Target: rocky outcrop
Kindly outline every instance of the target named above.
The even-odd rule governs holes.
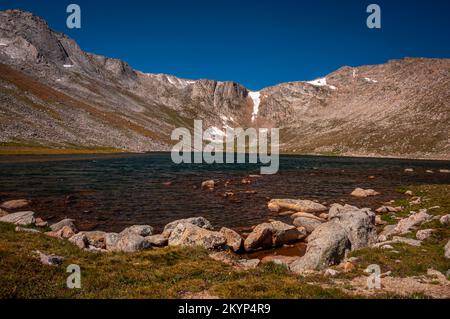
[[[17,225],[30,225],[35,223],[35,221],[34,212],[28,211],[24,211],[26,212],[21,212],[10,214],[7,215],[0,218],[0,222],[9,223],[11,223]]]
[[[311,213],[324,212],[328,208],[323,205],[309,200],[289,199],[273,199],[268,203],[268,207],[272,212],[289,211]]]
[[[190,223],[178,223],[171,233],[168,242],[168,246],[184,246],[193,247],[197,246],[202,247],[206,249],[218,249],[226,245],[226,238],[222,233],[208,230],[195,225]]]

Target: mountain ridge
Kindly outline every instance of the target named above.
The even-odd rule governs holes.
[[[76,42],[62,33],[52,31],[44,20],[30,13],[17,10],[0,11],[0,143],[18,142],[61,147],[71,145],[111,147],[135,152],[171,150],[170,132],[178,126],[192,128],[193,119],[202,119],[205,127],[215,127],[221,131],[226,127],[279,127],[281,131],[281,152],[297,153],[450,159],[450,59],[407,58],[399,60],[391,60],[384,64],[355,67],[344,66],[321,79],[281,83],[254,92],[233,81],[198,80],[182,79],[172,75],[145,73],[133,69],[126,62],[82,51]],[[258,93],[257,99],[250,93]]]

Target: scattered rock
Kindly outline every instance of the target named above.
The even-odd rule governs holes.
[[[252,182],[250,179],[246,178],[245,178],[241,180],[241,184],[246,185],[251,184]]]
[[[413,198],[411,202],[410,200],[410,205],[419,205],[423,202],[422,201],[420,197],[415,197],[417,198]]]
[[[199,227],[210,230],[214,230],[211,224],[208,220],[203,217],[191,217],[193,218],[182,219],[174,221],[166,225],[164,229],[162,234],[167,238],[169,238],[171,233],[176,227],[179,224],[183,224],[187,223],[192,224]]]
[[[450,224],[450,214],[446,214],[448,215],[445,215],[441,217],[440,216],[440,220],[439,218],[441,224],[446,225]]]
[[[282,256],[271,255],[264,257],[261,261],[262,264],[273,263],[277,265],[282,266],[288,269],[289,269],[289,265],[290,265],[294,262],[299,259],[299,257],[287,256]]]
[[[431,215],[427,214],[426,210],[422,210],[418,213],[413,214],[407,218],[403,219],[401,219],[393,231],[397,234],[404,234],[408,232],[414,227],[422,225],[425,222],[431,219]]]
[[[40,261],[43,265],[54,266],[59,266],[63,264],[64,258],[60,256],[52,255],[47,255],[39,251],[34,252],[37,254],[40,260]]]
[[[148,225],[134,225],[123,230],[122,232],[131,232],[140,236],[147,237],[147,236],[151,236],[153,233],[153,227]]]
[[[20,199],[16,200],[12,200],[4,202],[0,205],[1,208],[8,210],[14,210],[21,209],[27,207],[31,204],[31,202],[25,199]]]
[[[146,237],[145,236],[145,240],[153,247],[164,247],[168,245],[168,238],[167,238],[161,234],[156,234],[158,235],[154,235]]]
[[[351,194],[351,196],[363,198],[367,197],[380,195],[380,193],[372,189],[368,189],[356,188]]]
[[[401,207],[383,206],[382,206],[376,210],[376,213],[382,214],[393,213],[400,212],[404,209]]]
[[[256,269],[260,263],[260,260],[258,259],[241,259],[237,261],[236,260],[235,265],[239,268],[241,268],[245,270]]]
[[[35,226],[42,228],[44,228],[48,227],[48,222],[45,221],[41,218],[36,218],[35,222]]]
[[[140,251],[146,249],[151,248],[150,243],[146,241],[144,237],[136,234],[132,232],[123,232],[119,234],[115,243],[110,249],[111,251],[120,252],[133,252]]]
[[[426,170],[426,173],[432,174],[435,172],[432,170]]]
[[[199,246],[210,250],[221,248],[226,245],[226,240],[225,236],[221,233],[212,231],[202,228],[190,223],[178,223],[176,227],[172,231],[168,241],[168,246]]]
[[[351,245],[345,229],[338,222],[327,222],[317,227],[309,237],[308,242],[308,246],[305,255],[290,265],[290,270],[297,274],[301,274],[306,271],[311,270],[319,270],[324,269],[332,265],[337,264],[344,258],[346,251],[350,249]]]
[[[209,180],[202,182],[201,187],[203,189],[207,189],[211,190],[214,189],[215,185],[215,181],[213,180]]]
[[[307,200],[285,199],[272,199],[268,204],[269,210],[276,212],[288,210],[297,211],[295,212],[316,213],[327,211],[327,207],[323,205],[313,201]]]
[[[294,226],[286,224],[282,222],[278,221],[273,221],[269,223],[264,223],[256,226],[253,230],[248,236],[244,242],[244,247],[246,251],[250,251],[255,250],[261,248],[268,248],[293,243],[305,237],[305,233],[300,229]]]
[[[306,229],[307,233],[311,233],[319,226],[325,221],[311,214],[303,213],[297,213],[293,215],[290,217],[295,218],[293,224],[298,227],[303,227]]]
[[[0,218],[0,222],[11,223],[17,225],[31,225],[35,223],[34,212],[28,211],[24,211],[26,212],[21,212],[10,214],[7,215]]]
[[[338,271],[331,268],[329,268],[325,270],[324,275],[326,277],[334,277],[338,275],[339,273]]]
[[[449,240],[444,248],[445,253],[444,254],[446,258],[450,259],[450,240]]]
[[[432,229],[422,229],[424,230],[419,230],[416,234],[416,238],[419,240],[423,241],[428,239],[432,234],[435,231]]]
[[[421,246],[421,242],[422,241],[413,239],[402,237],[394,236],[392,240],[379,243],[378,243],[373,246],[379,248],[387,245],[394,244],[398,243],[405,244],[418,247]]]
[[[17,226],[15,229],[16,233],[17,232],[29,233],[40,234],[40,231],[36,230],[36,229],[20,227],[21,226]]]
[[[243,239],[238,233],[231,229],[224,227],[220,230],[220,233],[222,233],[226,240],[226,245],[231,248],[234,252],[237,252],[241,250],[243,246],[244,241]]]
[[[391,237],[396,234],[395,227],[396,229],[396,225],[388,225],[384,227],[383,231],[379,234],[378,238],[378,242],[384,242],[388,240]]]
[[[89,246],[89,242],[88,239],[84,233],[79,233],[77,234],[76,234],[70,238],[69,239],[70,242],[77,246],[81,249],[84,249],[88,247]]]
[[[59,231],[61,229],[65,226],[67,226],[71,228],[74,232],[77,232],[77,229],[74,223],[74,220],[72,219],[64,219],[59,222],[54,224],[50,226],[50,229],[55,232]]]
[[[413,192],[411,190],[407,190],[405,193],[405,195],[412,196],[413,196]]]

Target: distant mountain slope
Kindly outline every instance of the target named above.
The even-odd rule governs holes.
[[[83,52],[75,42],[63,34],[52,31],[43,19],[19,10],[0,11],[0,143],[26,143],[57,147],[65,146],[110,147],[134,151],[170,150],[170,134],[175,127],[192,127],[193,119],[203,119],[205,126],[226,127],[280,127],[282,151],[303,153],[440,158],[450,159],[450,59],[407,59],[390,61],[386,64],[354,68],[344,67],[317,81],[285,83],[253,93],[238,83],[207,80],[189,80],[163,74],[146,74],[134,70],[123,61]]]

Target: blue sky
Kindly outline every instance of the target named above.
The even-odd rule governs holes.
[[[383,63],[390,59],[406,57],[439,57],[450,58],[450,1],[446,0],[370,0],[316,0],[312,1],[290,0],[163,0],[157,1],[129,0],[125,1],[87,0],[2,0],[0,4],[0,9],[18,8],[30,11],[46,19],[51,28],[67,34],[76,40],[83,50],[125,60],[135,68],[144,72],[173,74],[182,77],[195,79],[204,78],[236,81],[254,90],[282,82],[313,79],[327,74],[344,65],[355,66],[369,64]],[[82,11],[82,28],[78,30],[67,30],[65,7],[71,3],[80,4]],[[366,6],[372,3],[380,4],[382,11],[382,26],[380,30],[368,29],[366,25]]]

